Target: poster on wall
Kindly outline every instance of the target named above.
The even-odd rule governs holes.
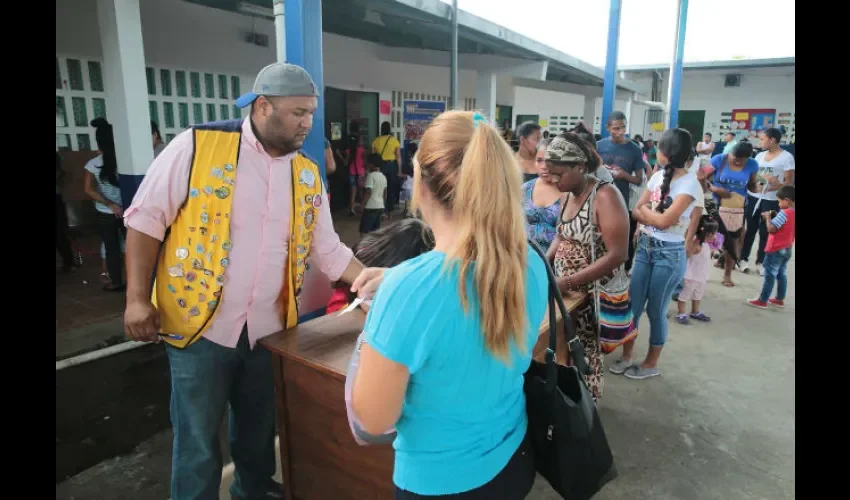
[[[774,127],[776,123],[776,109],[732,109],[732,119],[730,126],[733,132],[737,130],[746,132],[753,131],[757,131],[766,128]]]
[[[379,107],[379,113],[382,115],[387,115],[391,114],[391,101],[387,100],[380,100]]]
[[[338,141],[342,139],[342,122],[331,122],[331,138],[330,140],[334,141]]]
[[[435,117],[445,111],[446,106],[445,102],[435,101],[427,101],[405,100],[403,104],[404,138],[405,141],[419,141],[424,133],[425,130]]]

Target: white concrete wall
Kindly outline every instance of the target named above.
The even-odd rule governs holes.
[[[145,0],[140,2],[146,64],[150,67],[239,76],[241,92],[250,88],[257,71],[275,59],[273,22],[197,5],[179,0]],[[393,99],[392,92],[408,93],[412,97],[442,99],[449,95],[449,68],[379,60],[377,46],[371,43],[326,33],[324,37],[324,85],[350,90],[380,92],[380,98],[393,100],[392,115],[381,115],[382,122],[392,116],[395,131],[400,132],[400,126],[395,119],[401,105],[401,98]],[[706,130],[717,133],[721,125],[721,114],[735,108],[776,108],[778,113],[794,112],[794,76],[791,68],[772,68],[757,70],[738,70],[743,76],[740,88],[723,88],[723,75],[729,71],[685,71],[680,110],[701,109],[706,111]],[[553,115],[559,117],[559,123],[551,126],[552,132],[563,128],[560,117],[582,117],[584,108],[583,96],[556,90],[555,82],[540,82],[539,88],[516,86],[510,76],[498,76],[496,98],[498,105],[513,106],[513,114],[536,114],[550,122]],[[56,56],[102,61],[95,0],[56,0]],[[476,71],[462,68],[459,73],[459,102],[471,106],[476,95]],[[633,106],[630,124],[632,134],[652,135],[644,128],[645,107]],[[260,47],[243,41],[243,35],[253,29],[270,37],[270,47]],[[627,76],[647,87],[651,86],[651,77],[645,73]],[[597,98],[594,130],[599,133],[601,126],[601,99]],[[625,111],[625,102],[620,94],[614,109]],[[662,100],[666,100],[666,75]],[[151,96],[151,100],[158,101],[160,96]],[[215,105],[220,106],[225,102],[216,100]],[[70,133],[84,132],[76,129]]]
[[[251,76],[249,83],[260,69],[275,60],[273,22],[197,5],[177,0],[145,0],[140,4],[146,60],[149,65]],[[449,68],[386,62],[376,59],[376,44],[324,33],[324,84],[340,88],[369,91],[399,90],[444,95],[449,93]],[[56,53],[101,60],[101,48],[94,0],[56,0]],[[459,91],[462,97],[475,97],[476,74],[474,70],[460,70],[459,75]],[[270,47],[260,47],[242,41],[242,35],[253,28],[258,32],[269,36]]]
[[[515,97],[513,79],[510,77],[497,77],[497,90],[496,95],[497,105],[502,106],[515,106]]]
[[[547,120],[549,133],[559,133],[562,128],[572,128],[579,119],[583,119],[585,98],[583,95],[517,86],[514,90],[514,116],[521,114],[538,114],[541,120]],[[629,131],[631,135],[640,134],[646,138],[652,135],[647,133],[650,129],[644,126],[646,106],[632,105]],[[593,124],[587,123],[593,127],[595,133],[601,133],[601,126],[605,124],[600,120],[602,104],[602,98],[595,98],[595,119]],[[626,113],[626,101],[617,99],[615,103],[614,109]]]
[[[547,127],[543,130],[549,130],[550,133],[559,133],[562,128],[571,128],[583,114],[584,104],[584,96],[547,90],[517,86],[514,90],[513,115],[539,115],[540,120],[548,122]]]
[[[242,93],[251,87],[257,71],[276,59],[273,22],[212,8],[207,8],[179,0],[143,0],[140,4],[146,66],[156,68],[158,80],[160,68],[239,76]],[[340,89],[379,92],[382,100],[392,100],[392,91],[409,93],[410,98],[445,100],[450,93],[449,68],[445,67],[419,65],[378,60],[376,44],[327,33],[323,34],[324,84]],[[96,0],[56,0],[56,54],[60,59],[69,57],[84,60],[103,61],[96,10]],[[459,72],[459,103],[475,102],[477,71],[462,68]],[[269,37],[270,47],[260,47],[243,41],[243,36],[252,29]],[[501,77],[498,95],[509,101],[513,99],[509,77]],[[389,120],[401,109],[401,99],[393,101],[393,115],[380,115],[380,121]],[[76,145],[75,134],[87,131],[74,129],[61,131],[72,133],[71,144]],[[394,132],[401,132],[401,125],[393,120]],[[163,129],[164,134],[180,131]],[[151,100],[158,101],[160,96],[150,96]]]
[[[790,133],[793,129],[793,115],[795,111],[795,67],[782,67],[780,68],[759,68],[732,70],[685,70],[682,83],[679,110],[702,110],[706,111],[704,128],[706,132],[710,132],[717,138],[721,131],[722,120],[729,118],[722,113],[731,113],[731,109],[751,108],[776,109],[777,113],[791,113],[791,125],[785,125]],[[741,87],[724,87],[724,78],[726,74],[741,74]],[[647,73],[628,73],[627,77],[647,86],[651,86],[651,76]],[[662,71],[662,101],[666,103],[668,87],[667,71]]]

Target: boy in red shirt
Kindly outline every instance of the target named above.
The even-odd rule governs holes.
[[[780,210],[778,213],[768,211],[763,214],[769,235],[765,249],[765,258],[763,263],[764,275],[764,284],[759,298],[747,301],[750,306],[763,309],[767,308],[769,303],[779,307],[783,307],[787,289],[787,278],[786,274],[787,264],[791,257],[792,247],[795,240],[795,228],[796,218],[794,206],[795,194],[795,187],[788,185],[780,188],[777,192]],[[775,282],[777,283],[777,289],[776,298],[770,298]]]

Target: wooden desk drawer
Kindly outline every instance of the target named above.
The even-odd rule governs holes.
[[[300,500],[353,499],[389,499],[393,497],[392,476],[394,453],[390,445],[361,447],[354,441],[348,424],[344,400],[344,382],[337,377],[324,373],[302,364],[284,361],[282,367],[285,390],[287,445],[289,449],[289,463],[292,491],[295,498]]]

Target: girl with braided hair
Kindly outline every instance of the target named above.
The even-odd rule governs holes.
[[[622,357],[610,369],[611,373],[622,374],[631,379],[640,380],[660,375],[657,364],[667,336],[666,310],[675,289],[685,274],[687,260],[684,240],[690,221],[691,212],[702,203],[703,195],[701,185],[695,174],[687,172],[688,162],[694,158],[693,142],[690,133],[686,129],[677,128],[666,131],[660,141],[657,154],[658,163],[664,167],[653,175],[632,213],[633,217],[642,225],[631,276],[630,295],[634,319],[636,326],[645,309],[650,325],[650,348],[643,362],[637,365],[632,359],[634,340],[625,343]]]

